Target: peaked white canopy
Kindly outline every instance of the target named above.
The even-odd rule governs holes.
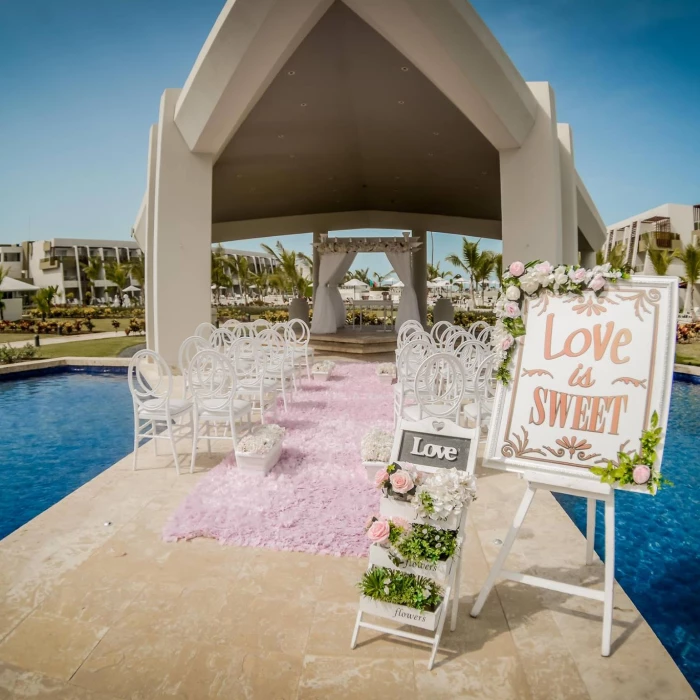
[[[30,292],[39,290],[39,287],[30,284],[10,277],[5,277],[0,284],[0,292]]]

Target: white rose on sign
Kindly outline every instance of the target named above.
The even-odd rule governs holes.
[[[521,295],[520,289],[516,285],[512,285],[507,288],[506,294],[506,298],[511,301],[518,301]]]
[[[532,294],[537,291],[540,285],[537,279],[529,273],[520,278],[520,286],[523,291],[528,294]]]

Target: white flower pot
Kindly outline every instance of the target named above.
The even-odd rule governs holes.
[[[451,572],[454,562],[454,556],[445,561],[433,562],[424,562],[403,566],[398,566],[392,562],[388,550],[378,544],[374,544],[370,546],[369,559],[370,564],[379,567],[392,569],[419,576],[429,578],[438,582],[443,583],[447,581]]]
[[[320,381],[327,381],[331,375],[331,372],[321,373],[323,372],[312,372],[312,374],[315,380]]]
[[[391,375],[384,374],[381,374],[377,375],[381,383],[389,385],[393,384],[395,378]]]
[[[416,513],[416,509],[412,503],[405,501],[401,501],[385,496],[380,499],[380,514],[385,517],[389,518],[394,517],[401,517],[410,522],[424,524],[428,524],[439,529],[458,530],[460,525],[461,516],[453,514],[444,520],[433,520],[426,518],[419,518]],[[466,508],[463,507],[462,514],[466,514]]]
[[[362,463],[365,468],[368,481],[373,484],[376,473],[380,470],[385,468],[389,462],[377,461],[363,461]]]
[[[444,599],[435,612],[421,611],[405,606],[378,601],[361,595],[360,602],[360,608],[362,612],[416,627],[427,630],[432,631],[436,630],[445,607]]]
[[[279,440],[270,451],[262,455],[253,453],[235,452],[236,463],[239,469],[246,471],[253,472],[266,475],[279,460],[282,451],[283,441]]]

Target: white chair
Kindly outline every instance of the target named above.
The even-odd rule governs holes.
[[[479,335],[486,329],[489,328],[489,324],[484,321],[476,321],[469,326],[468,330],[472,335],[473,337],[478,339]]]
[[[436,348],[443,348],[443,337],[453,326],[453,324],[447,321],[439,321],[433,325],[430,331],[430,335]]]
[[[294,366],[296,368],[300,368],[305,365],[308,380],[311,380],[311,369],[314,359],[314,350],[309,346],[310,338],[310,327],[301,319],[293,319],[286,324],[286,331],[285,338],[290,348]]]
[[[414,394],[417,403],[404,409],[402,417],[411,420],[420,420],[427,417],[445,418],[457,423],[459,416],[466,385],[464,369],[458,359],[449,353],[435,353],[425,358],[416,372],[414,383]]]
[[[265,411],[276,406],[277,389],[274,381],[265,379],[263,365],[263,359],[258,339],[245,337],[234,342],[231,349],[231,356],[237,380],[236,388],[237,396],[251,403],[252,411],[259,411],[261,423],[265,424]]]
[[[187,384],[188,370],[191,361],[198,352],[210,348],[209,342],[198,334],[185,339],[180,347],[178,355],[178,365],[184,382],[183,397],[189,397],[190,395]]]
[[[466,329],[456,326],[449,332],[449,336],[444,343],[443,351],[454,353],[459,346],[464,342],[468,340],[473,340],[473,338]]]
[[[196,354],[190,363],[188,370],[188,384],[193,397],[194,414],[192,444],[192,454],[190,471],[193,472],[196,458],[201,424],[205,426],[208,450],[211,454],[211,438],[210,429],[213,424],[216,430],[216,437],[226,437],[226,428],[230,428],[233,447],[235,448],[237,440],[236,422],[247,416],[249,430],[252,425],[250,403],[236,397],[236,375],[231,360],[223,354],[208,348]],[[218,435],[218,425],[223,425],[224,431],[223,436]]]
[[[413,398],[414,382],[416,373],[424,359],[436,351],[430,337],[425,334],[420,334],[422,336],[408,342],[401,350],[397,363],[397,381],[394,385],[394,425],[398,422],[403,415],[404,409]]]
[[[134,411],[134,448],[133,469],[136,470],[138,449],[142,439],[153,439],[156,456],[158,453],[158,440],[167,439],[170,443],[177,473],[181,474],[177,450],[177,442],[191,434],[191,426],[185,431],[182,421],[186,416],[191,419],[193,406],[191,400],[173,398],[173,379],[171,371],[164,359],[153,351],[141,350],[132,357],[128,369],[128,385],[132,396]],[[160,423],[163,431],[158,432]]]
[[[413,334],[417,332],[423,332],[423,327],[421,323],[415,320],[410,320],[404,322],[399,328],[397,336],[397,356],[400,351],[407,342],[412,339]]]
[[[231,332],[234,339],[238,339],[246,337],[254,337],[258,334],[255,327],[252,323],[240,323],[231,328]]]
[[[478,336],[478,340],[488,348],[492,347],[491,346],[491,339],[494,327],[489,325],[481,331]]]
[[[222,327],[228,329],[226,330],[231,330],[242,323],[240,320],[236,319],[228,319],[223,325]]]
[[[498,366],[498,356],[494,352],[485,357],[479,365],[474,381],[473,390],[473,400],[462,407],[462,418],[464,423],[473,422],[477,435],[481,435],[481,428],[490,419],[493,409],[497,383],[495,373]]]
[[[273,384],[276,391],[280,393],[282,397],[284,410],[287,411],[287,396],[289,392],[295,389],[294,368],[293,361],[287,350],[285,339],[271,329],[266,329],[257,336],[259,357],[262,363],[263,373],[263,381],[269,384]]]
[[[214,330],[209,339],[209,346],[214,350],[223,354],[228,355],[234,339],[232,332],[228,329],[223,327]]]
[[[262,318],[259,318],[251,322],[252,327],[258,332],[265,329],[272,327],[272,323],[267,320]]]
[[[216,330],[216,326],[208,322],[204,322],[199,324],[195,330],[194,335],[204,339],[208,341],[212,333]]]

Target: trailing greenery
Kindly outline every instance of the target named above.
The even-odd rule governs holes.
[[[373,599],[388,603],[401,605],[422,611],[434,612],[442,602],[443,590],[435,581],[425,577],[417,576],[396,570],[379,567],[373,567],[363,575],[362,579],[358,585],[363,595]]]
[[[37,348],[28,343],[21,348],[14,348],[8,345],[0,346],[0,365],[7,364],[35,359],[37,356]]]
[[[590,471],[599,477],[602,483],[625,485],[640,485],[645,484],[650,493],[654,494],[662,486],[673,486],[672,482],[653,469],[656,458],[656,450],[661,440],[663,429],[658,425],[659,420],[658,413],[654,411],[650,423],[650,427],[643,431],[641,437],[641,452],[630,452],[618,451],[617,456],[617,462],[610,459],[605,467],[591,467]],[[635,479],[635,469],[640,466],[648,468],[648,480],[642,482],[639,478]]]

